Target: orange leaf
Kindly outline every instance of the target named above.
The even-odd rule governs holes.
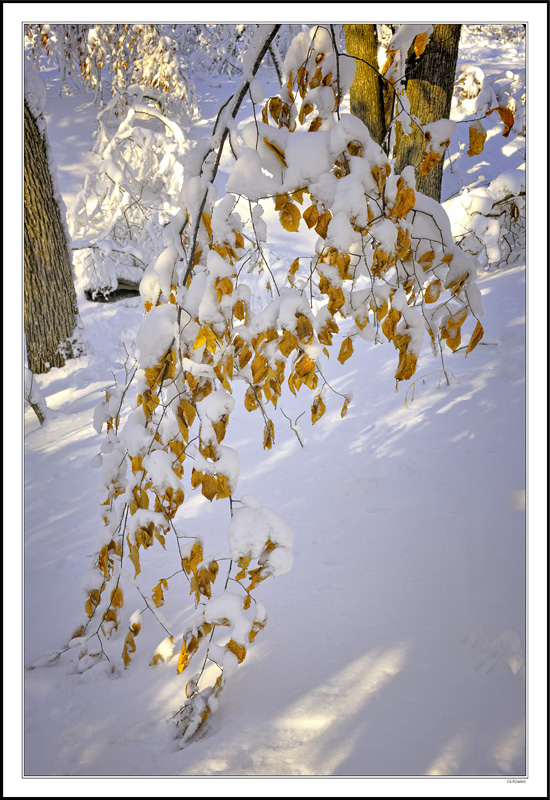
[[[499,106],[487,112],[486,116],[488,116],[496,110],[499,114],[504,125],[503,136],[508,137],[515,120],[514,114],[510,109]]]

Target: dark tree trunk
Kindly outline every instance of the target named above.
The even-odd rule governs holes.
[[[461,25],[433,25],[434,29],[425,51],[408,73],[407,90],[411,113],[423,124],[449,117],[453,93]],[[399,173],[410,164],[415,166],[417,190],[440,202],[443,170],[443,159],[425,176],[421,175],[419,169],[425,144],[423,133],[413,123],[410,135],[404,135],[398,125],[396,132],[396,145],[394,149],[394,170]]]
[[[25,101],[24,108],[24,325],[29,370],[34,373],[43,373],[54,367],[62,367],[67,359],[76,356],[73,340],[78,322],[77,302],[67,241],[59,207],[55,197],[48,161],[45,141],[38,128],[36,121]]]
[[[372,24],[354,24],[345,26],[346,49],[348,54],[356,57],[356,70],[354,80],[350,92],[350,103],[351,113],[361,119],[368,128],[372,138],[378,144],[382,146],[387,134],[384,89],[384,83],[378,71],[377,51],[378,45],[376,26]]]
[[[423,124],[449,117],[453,93],[461,25],[433,25],[434,29],[424,53],[410,64],[407,71],[407,92],[411,113]],[[365,123],[373,139],[387,150],[387,140],[388,130],[391,125],[394,90],[378,73],[377,49],[378,41],[376,26],[371,24],[363,25],[345,25],[346,47],[348,55],[357,57],[355,78],[350,91],[351,112]],[[418,191],[440,201],[443,161],[434,167],[426,176],[422,176],[418,168],[421,162],[425,143],[422,131],[411,122],[411,135],[404,135],[398,123],[396,130],[396,143],[393,151],[395,171],[399,174],[408,165],[415,165]]]

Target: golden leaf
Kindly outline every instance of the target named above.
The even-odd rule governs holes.
[[[316,226],[319,219],[319,213],[318,208],[314,205],[310,205],[303,213],[303,218],[307,225],[310,229]]]
[[[349,397],[346,397],[341,411],[341,418],[345,417],[347,413],[349,405],[350,399]]]
[[[275,122],[279,123],[279,120],[282,107],[282,102],[281,98],[277,96],[278,97],[272,97],[268,102],[268,110]]]
[[[202,220],[207,232],[211,243],[212,239],[212,232],[211,219],[210,215],[206,212],[202,212]]]
[[[494,112],[492,111],[497,111],[499,114],[504,125],[503,136],[507,138],[509,134],[514,123],[515,118],[513,113],[510,109],[500,106],[490,110],[486,114],[487,117]]]
[[[282,336],[278,344],[278,348],[284,357],[288,357],[293,350],[297,347],[297,340],[296,336],[289,331],[284,328]]]
[[[414,208],[415,200],[415,191],[405,183],[404,179],[400,176],[397,183],[397,190],[395,203],[390,212],[390,216],[396,219],[403,218]]]
[[[331,212],[327,210],[320,216],[316,225],[315,226],[315,230],[318,235],[322,238],[326,238],[328,230],[328,226],[332,218]]]
[[[382,326],[382,330],[384,334],[390,341],[394,338],[395,334],[396,326],[401,317],[401,313],[397,310],[392,308],[389,312]]]
[[[201,492],[208,500],[212,501],[216,496],[218,490],[217,481],[213,475],[205,474],[203,478]]]
[[[258,384],[264,381],[264,380],[268,375],[269,364],[266,358],[258,354],[251,363],[252,379],[254,384]]]
[[[248,320],[248,316],[246,304],[243,300],[238,300],[235,304],[233,308],[233,314],[237,320],[241,320],[247,322]]]
[[[487,136],[487,133],[479,121],[475,121],[469,128],[469,149],[466,154],[471,157],[482,153]]]
[[[470,340],[467,350],[466,355],[468,355],[477,345],[483,337],[484,333],[483,327],[478,320]]]
[[[196,567],[203,561],[203,554],[201,542],[197,540],[193,544],[189,557],[182,558],[182,566],[187,575],[189,575],[196,572]]]
[[[424,299],[427,304],[434,303],[439,298],[441,291],[441,281],[437,279],[429,284],[426,288],[424,294]]]
[[[152,592],[152,597],[156,607],[159,608],[165,603],[164,599],[163,588],[168,589],[168,584],[166,579],[161,579],[157,585],[154,588]]]
[[[344,364],[346,360],[350,358],[353,353],[353,344],[351,339],[352,338],[348,337],[343,340],[338,357],[341,364]]]
[[[187,652],[187,645],[184,639],[178,660],[177,671],[176,669],[178,675],[185,669],[189,662],[191,658],[192,654]]]
[[[420,165],[420,172],[422,176],[425,176],[440,162],[442,157],[440,153],[436,153],[431,151],[429,153],[425,152],[423,153],[424,159]]]
[[[329,312],[332,316],[344,306],[345,302],[345,298],[341,287],[337,287],[330,286],[328,290],[329,300],[327,307]]]
[[[116,609],[123,607],[123,594],[121,589],[117,587],[118,588],[114,589],[111,595],[111,602],[112,606]]]
[[[234,654],[237,658],[239,663],[243,661],[246,655],[246,650],[244,646],[237,644],[232,638],[226,645],[228,650]]]
[[[381,305],[376,308],[376,316],[378,321],[380,322],[387,315],[389,306],[387,301],[384,301]]]
[[[251,412],[257,409],[260,405],[255,391],[252,387],[249,386],[245,394],[244,403],[246,409]]]
[[[187,398],[183,397],[180,401],[179,407],[183,416],[184,416],[188,426],[190,427],[193,423],[196,416],[196,409],[194,405]]]
[[[270,420],[268,420],[265,425],[264,430],[263,449],[271,449],[273,445],[275,437],[274,426],[273,422]]]
[[[258,621],[254,621],[252,628],[249,633],[249,642],[252,643],[256,637],[259,632],[266,626],[267,619],[262,622]]]
[[[298,232],[301,215],[297,206],[290,202],[289,201],[280,213],[280,223],[284,229],[290,232]]]
[[[296,373],[299,377],[303,378],[311,372],[315,367],[315,361],[305,354],[304,353],[296,363],[294,368]]]
[[[296,327],[298,339],[304,344],[309,344],[312,342],[314,335],[313,327],[311,322],[305,315],[301,314],[297,318],[297,323]]]
[[[417,358],[414,354],[401,351],[399,358],[398,367],[395,375],[396,381],[408,380],[414,375],[416,368]]]
[[[293,261],[289,270],[289,274],[291,275],[295,275],[299,268],[299,258],[297,257]]]
[[[269,141],[266,136],[264,138],[264,142],[269,149],[274,152],[281,164],[285,167],[287,167],[287,163],[286,163],[284,151],[278,146]]]
[[[326,410],[325,404],[321,396],[317,395],[314,399],[313,403],[311,407],[312,421],[312,425],[322,417]]]
[[[218,473],[216,477],[217,487],[216,495],[216,499],[221,499],[226,498],[231,496],[231,489],[229,484],[228,479],[224,474]]]
[[[391,172],[391,168],[389,163],[385,163],[382,167],[376,166],[370,171],[375,181],[380,192],[381,193],[385,185],[387,178]]]
[[[323,121],[321,116],[317,116],[311,123],[308,128],[308,132],[314,132],[318,130],[321,126]]]
[[[338,333],[339,329],[337,324],[334,319],[329,317],[324,327],[318,333],[318,341],[322,344],[328,345],[332,345],[332,338],[335,333]]]
[[[299,189],[294,190],[291,194],[293,198],[297,203],[301,205],[303,201],[303,199],[304,189],[299,188]]]

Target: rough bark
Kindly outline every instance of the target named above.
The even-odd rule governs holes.
[[[35,374],[47,372],[50,368],[63,366],[67,360],[75,355],[72,341],[78,321],[76,294],[66,236],[54,190],[47,157],[46,144],[35,120],[25,101],[24,110],[24,326],[29,370]]]
[[[434,25],[434,30],[425,51],[419,59],[412,63],[407,72],[407,96],[409,100],[411,113],[423,124],[449,117],[453,93],[461,25]],[[443,159],[425,176],[421,175],[418,168],[421,162],[425,143],[422,131],[415,125],[411,125],[411,134],[404,135],[398,124],[396,132],[396,145],[394,149],[394,169],[399,174],[408,165],[415,165],[416,185],[418,191],[440,201],[443,170]]]
[[[354,80],[350,90],[350,105],[351,113],[363,121],[367,126],[372,137],[376,143],[382,146],[387,134],[383,81],[378,71],[377,49],[378,45],[376,26],[372,24],[354,24],[345,26],[346,53],[356,58],[356,70]]]

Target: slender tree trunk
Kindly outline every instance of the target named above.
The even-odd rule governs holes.
[[[345,36],[347,53],[357,58],[356,63],[356,72],[350,92],[350,101],[351,113],[359,118],[366,124],[373,139],[376,143],[382,146],[386,137],[387,132],[384,90],[384,83],[379,73],[377,53],[378,45],[376,26],[372,24],[353,24],[345,26]]]
[[[62,367],[67,359],[75,356],[73,339],[78,322],[78,311],[72,271],[66,236],[49,169],[45,141],[26,102],[24,106],[24,325],[29,369],[34,373],[43,373],[54,367]]]
[[[411,113],[423,124],[449,117],[453,93],[461,25],[433,25],[434,29],[424,53],[407,71],[407,96],[409,100]],[[418,168],[422,160],[422,154],[425,144],[423,133],[415,126],[411,125],[411,134],[405,135],[398,124],[396,131],[396,145],[394,149],[394,169],[398,174],[408,165],[415,165],[417,190],[440,202],[443,170],[443,159],[425,176],[421,175]]]

